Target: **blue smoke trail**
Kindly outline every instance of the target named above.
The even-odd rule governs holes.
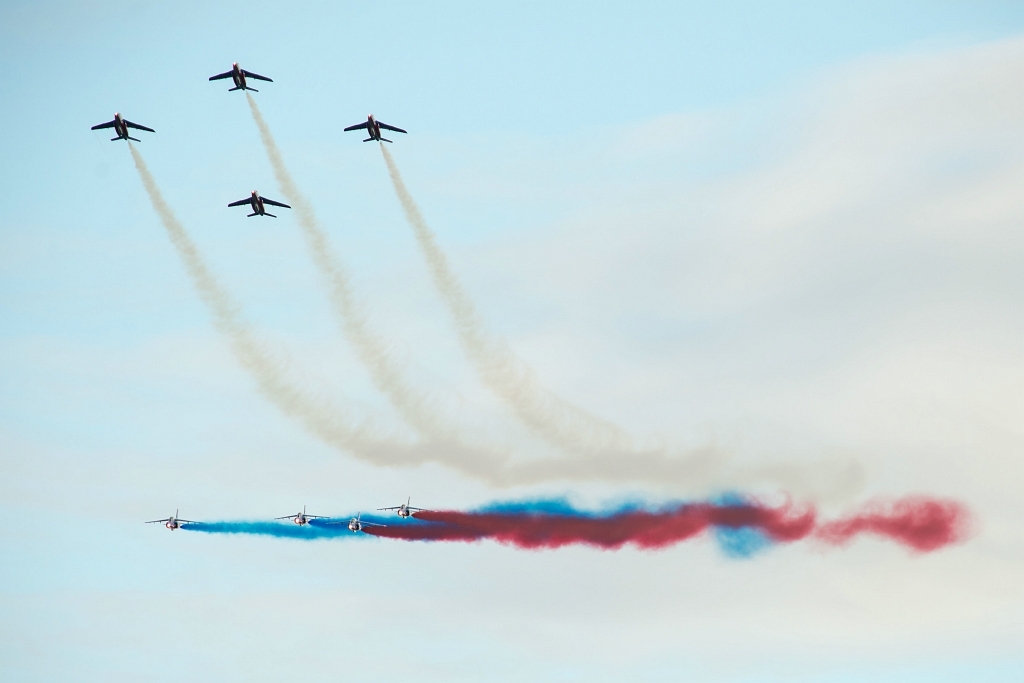
[[[299,526],[290,522],[252,521],[197,523],[181,525],[183,530],[222,534],[246,534],[305,540],[332,539],[359,536],[348,529],[348,520],[338,520],[336,524],[328,524],[323,520],[313,520],[308,524]]]
[[[759,529],[748,527],[731,528],[719,526],[714,528],[715,537],[720,549],[726,556],[737,559],[745,559],[750,558],[774,545],[774,541]],[[735,492],[727,492],[712,500],[715,505],[726,506],[750,505],[754,502],[750,498]]]

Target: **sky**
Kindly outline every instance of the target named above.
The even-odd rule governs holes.
[[[380,680],[1008,681],[1024,678],[1024,267],[1024,6],[1017,2],[551,3],[174,3],[0,2],[0,670],[5,681]],[[723,463],[712,477],[664,476],[623,452],[605,469],[589,464],[529,483],[474,478],[449,452],[422,466],[392,467],[326,440],[263,391],[200,296],[148,198],[125,144],[88,129],[118,113],[157,130],[136,144],[169,206],[269,357],[320,411],[342,411],[390,438],[415,441],[418,433],[379,389],[336,313],[329,287],[308,253],[298,211],[281,209],[275,221],[225,206],[253,191],[284,199],[243,94],[206,79],[235,63],[275,79],[253,95],[291,173],[350,278],[355,305],[407,385],[460,442],[540,467],[567,454],[527,426],[476,374],[404,216],[377,146],[341,129],[373,114],[406,130],[388,150],[488,333],[529,367],[539,384],[660,453],[714,453]],[[628,500],[710,499],[733,491],[815,504],[828,518],[875,499],[919,494],[959,500],[972,511],[972,535],[962,543],[924,555],[870,536],[836,549],[805,540],[736,559],[707,536],[662,550],[574,548],[528,551],[497,543],[411,543],[369,538],[314,541],[174,532],[142,522],[179,511],[187,520],[264,520],[300,510],[341,517],[403,502],[450,510],[556,495],[590,510]]]

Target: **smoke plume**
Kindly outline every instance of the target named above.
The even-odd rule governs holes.
[[[507,403],[521,420],[543,438],[571,453],[593,455],[605,453],[626,454],[636,451],[628,434],[616,426],[562,399],[541,385],[530,367],[513,353],[506,345],[488,334],[478,313],[451,268],[433,233],[406,187],[395,162],[382,143],[381,150],[397,196],[425,259],[434,283],[454,319],[460,342],[482,381],[488,388]]]
[[[151,173],[137,149],[129,143],[134,162],[150,201],[201,298],[210,310],[217,329],[228,337],[233,354],[241,365],[254,376],[262,393],[286,414],[299,420],[307,429],[330,445],[376,464],[409,466],[443,459],[447,450],[435,444],[412,445],[379,436],[379,431],[368,424],[355,424],[343,411],[307,394],[286,379],[281,366],[256,338],[241,316],[238,306],[221,286],[207,266],[194,242],[164,199]],[[466,473],[487,479],[494,474],[489,471],[465,467]]]
[[[362,528],[367,535],[408,541],[467,542],[490,540],[524,549],[550,549],[579,544],[613,551],[629,545],[642,549],[663,549],[713,531],[726,554],[746,557],[769,546],[810,539],[830,545],[841,545],[864,533],[896,542],[916,552],[932,552],[968,538],[970,513],[960,502],[924,497],[908,497],[888,503],[873,501],[850,515],[821,524],[815,506],[787,504],[772,506],[740,497],[720,502],[678,502],[657,506],[629,505],[598,513],[578,509],[561,499],[498,504],[474,511],[420,511],[410,519],[364,515],[362,520],[382,525]],[[259,521],[185,524],[182,528],[209,533],[244,533],[310,540],[354,536],[348,529],[346,518],[331,520],[313,520],[306,526]]]
[[[546,464],[512,463],[505,457],[492,453],[470,453],[463,449],[452,448],[451,440],[427,440],[414,444],[382,436],[379,429],[367,423],[355,424],[344,411],[319,397],[311,396],[287,380],[282,366],[256,337],[241,315],[239,308],[210,271],[194,242],[164,199],[153,177],[137,149],[130,145],[133,160],[148,196],[199,295],[210,311],[215,325],[229,340],[231,349],[238,362],[254,377],[261,392],[284,413],[298,420],[305,428],[328,444],[372,464],[387,466],[414,466],[431,462],[446,466],[466,475],[497,486],[528,484],[557,479],[619,479],[664,483],[664,471],[635,469],[630,472],[618,467],[604,469],[577,461],[554,460]],[[294,196],[288,196],[298,206]]]
[[[398,168],[384,144],[379,145],[396,194],[426,262],[436,289],[451,313],[463,349],[484,385],[506,402],[523,423],[548,442],[577,457],[540,460],[524,464],[518,469],[522,481],[536,482],[558,478],[627,480],[682,484],[695,489],[728,486],[746,486],[767,482],[782,485],[794,492],[816,492],[823,498],[844,497],[861,487],[864,474],[858,463],[778,464],[766,467],[741,469],[728,466],[726,454],[712,447],[679,452],[662,447],[639,448],[629,434],[619,427],[568,402],[540,384],[534,371],[501,340],[489,335],[476,308],[458,280],[436,238],[405,185]]]

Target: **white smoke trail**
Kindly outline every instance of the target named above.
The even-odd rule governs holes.
[[[429,441],[413,444],[382,437],[379,430],[366,423],[355,425],[343,411],[319,398],[312,397],[287,380],[281,367],[265,349],[242,318],[238,307],[212,274],[193,241],[166,202],[139,152],[129,144],[135,165],[151,202],[201,298],[211,311],[216,327],[229,338],[233,352],[240,364],[254,376],[262,393],[284,413],[298,420],[306,429],[329,445],[369,463],[381,466],[414,466],[427,463],[436,463],[495,486],[505,487],[559,480],[588,481],[627,481],[665,486],[695,492],[721,486],[717,454],[711,450],[682,458],[655,456],[627,459],[604,455],[588,458],[564,458],[515,463],[491,453],[474,457],[451,449],[450,444]],[[745,479],[732,477],[729,483],[735,486],[763,481],[766,477],[791,481],[790,490],[795,493],[821,493],[821,481],[813,478],[813,472],[778,469],[771,472],[749,472]]]
[[[503,343],[488,334],[476,309],[458,281],[436,239],[406,187],[395,162],[382,143],[381,150],[397,196],[426,261],[435,285],[453,316],[462,346],[486,386],[509,404],[520,419],[543,438],[571,453],[592,455],[636,453],[631,437],[620,428],[562,399],[539,383],[532,369]]]
[[[639,481],[679,486],[692,490],[722,488],[770,483],[785,485],[791,492],[840,499],[863,486],[864,473],[858,462],[799,464],[779,464],[755,468],[729,467],[726,454],[713,447],[681,452],[663,448],[639,448],[623,429],[564,400],[540,384],[533,370],[501,340],[492,337],[449,265],[448,260],[408,190],[390,153],[382,143],[380,147],[396,194],[426,262],[435,286],[453,316],[460,343],[484,384],[509,405],[522,422],[547,441],[578,457],[541,460],[514,465],[515,479],[524,483],[559,479],[625,481]]]
[[[137,149],[129,144],[135,165],[151,202],[201,298],[211,311],[216,327],[229,338],[233,353],[242,366],[254,376],[262,393],[286,414],[297,419],[311,432],[330,445],[377,465],[410,466],[433,462],[451,465],[448,461],[448,446],[436,443],[411,444],[381,437],[378,430],[367,424],[356,425],[341,410],[307,394],[286,380],[281,367],[265,349],[242,318],[238,307],[212,274],[191,238],[164,199],[153,177]],[[471,461],[461,463],[460,470],[471,476],[494,482],[504,463],[493,461],[478,464]]]

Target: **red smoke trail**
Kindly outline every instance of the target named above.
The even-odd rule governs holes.
[[[627,510],[604,515],[574,514],[528,511],[494,512],[427,511],[415,513],[416,520],[423,522],[365,529],[368,533],[383,537],[407,540],[468,542],[488,539],[526,549],[553,548],[578,544],[614,549],[630,544],[643,549],[663,548],[694,537],[711,528],[741,529],[746,528],[761,531],[770,542],[791,542],[812,536],[831,544],[841,544],[862,533],[872,533],[886,537],[922,552],[931,551],[963,539],[967,531],[968,512],[960,503],[912,496],[889,504],[871,503],[855,515],[819,525],[814,506],[796,506],[790,503],[775,508],[753,503],[718,505],[707,503],[688,504],[664,511]]]
[[[919,496],[904,498],[888,504],[878,501],[869,503],[857,514],[821,525],[816,532],[817,537],[831,544],[844,544],[860,533],[871,533],[889,538],[922,552],[932,551],[965,538],[969,532],[970,514],[964,506],[954,501],[934,499]]]

